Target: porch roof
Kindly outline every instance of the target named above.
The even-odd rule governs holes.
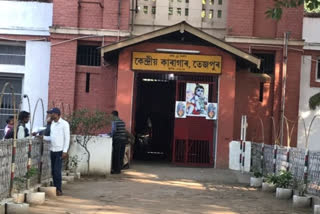
[[[198,29],[183,21],[183,22],[157,30],[141,35],[126,39],[119,42],[114,43],[101,47],[101,55],[103,58],[105,54],[113,52],[129,46],[130,46],[149,40],[179,31],[182,33],[187,32],[205,41],[238,57],[257,66],[259,70],[261,61],[260,59],[233,46],[219,39],[208,34],[203,31]]]

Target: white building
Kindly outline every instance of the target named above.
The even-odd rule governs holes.
[[[319,118],[316,118],[313,122],[310,131],[308,143],[308,148],[311,150],[320,150],[320,107],[313,111],[309,109],[309,98],[315,94],[320,92],[320,14],[314,14],[312,15],[305,15],[303,22],[303,39],[305,40],[304,53],[302,61],[301,69],[300,90],[299,114],[303,120],[301,118],[298,125],[298,147],[305,148],[306,144],[306,139],[311,122],[316,115],[319,115]],[[306,126],[306,131],[303,123],[304,119]]]
[[[29,111],[28,100],[21,95],[27,94],[30,100],[31,108],[31,117],[33,117],[33,113],[36,103],[39,98],[43,98],[45,112],[48,105],[48,86],[50,62],[50,55],[49,28],[52,24],[53,3],[49,3],[26,1],[0,1],[0,91],[4,84],[9,81],[13,84],[16,95],[17,104],[21,110]],[[0,106],[0,137],[2,137],[2,131],[5,125],[6,118],[12,113],[11,97],[7,93],[3,99],[2,106]],[[35,114],[34,128],[42,126],[42,106],[40,102]],[[11,90],[7,89],[6,93]]]

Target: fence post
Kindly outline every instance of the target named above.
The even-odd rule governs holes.
[[[309,159],[309,151],[307,148],[305,152],[304,168],[304,185],[307,185],[308,180],[306,179],[308,179],[308,175]],[[307,189],[307,186],[306,187]]]
[[[289,171],[290,165],[289,159],[290,157],[290,147],[287,147],[286,158],[286,163],[287,161],[286,166],[286,171]]]
[[[261,172],[263,175],[264,171],[264,143],[262,143],[261,152]]]
[[[40,142],[40,157],[39,170],[38,183],[41,184],[42,180],[43,165],[43,161],[44,145],[44,141],[42,140],[40,140],[41,144]]]
[[[32,149],[32,141],[31,137],[29,137],[28,144],[28,159],[27,168],[27,172],[30,170],[32,161],[31,155]],[[31,188],[30,187],[30,178],[28,178],[27,181],[27,189]],[[32,134],[31,132],[30,134]]]
[[[11,169],[10,185],[10,196],[12,196],[13,190],[13,184],[15,169],[15,163],[16,149],[17,141],[16,143],[17,139],[15,138],[13,139],[12,154]]]
[[[276,174],[276,163],[277,153],[277,149],[278,149],[276,144],[274,145],[273,154],[273,173]]]

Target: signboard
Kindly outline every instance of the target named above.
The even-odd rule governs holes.
[[[186,54],[157,53],[139,52],[132,52],[132,69],[135,70],[161,71],[176,72],[191,72],[198,73],[221,74],[221,56],[196,55]]]

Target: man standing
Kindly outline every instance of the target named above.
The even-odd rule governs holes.
[[[111,135],[113,139],[113,144],[112,165],[112,169],[111,173],[114,174],[120,174],[123,165],[123,161],[126,143],[127,143],[127,136],[125,124],[119,117],[119,113],[117,111],[113,111],[112,114],[113,118],[112,125],[112,130]]]
[[[53,108],[46,112],[51,115],[52,122],[50,129],[50,136],[44,136],[43,139],[51,142],[50,148],[51,154],[50,152],[51,158],[51,166],[54,186],[57,188],[57,196],[63,195],[62,190],[62,159],[67,158],[67,152],[69,147],[70,135],[70,128],[68,122],[61,118],[61,113],[59,108]]]

